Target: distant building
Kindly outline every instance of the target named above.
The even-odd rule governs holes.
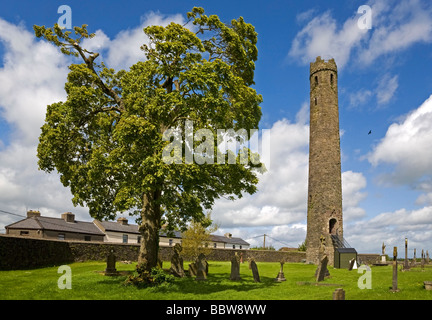
[[[49,239],[65,240],[84,241],[95,241],[100,242],[104,241],[105,234],[91,222],[75,221],[75,215],[69,212],[63,213],[60,218],[44,217],[37,211],[31,210],[27,212],[27,218],[6,226],[6,234],[17,236],[30,237]]]
[[[7,234],[15,236],[31,237],[71,241],[89,241],[132,244],[138,244],[142,241],[138,226],[134,224],[129,224],[127,218],[120,218],[116,221],[103,221],[95,220],[92,222],[75,221],[75,215],[69,212],[63,213],[60,218],[44,217],[37,211],[29,210],[26,218],[5,227]],[[208,245],[213,248],[236,249],[249,249],[250,244],[240,238],[232,237],[232,234],[227,233],[223,236],[219,235],[211,235]],[[170,235],[162,229],[159,235],[159,246],[164,247],[174,246],[177,243],[182,243],[182,235],[180,231],[174,231]]]

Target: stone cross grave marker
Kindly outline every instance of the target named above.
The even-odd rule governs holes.
[[[282,260],[280,262],[281,268],[280,266],[280,270],[275,280],[275,281],[279,282],[286,281],[286,278],[284,276],[283,266],[285,262],[286,261]]]

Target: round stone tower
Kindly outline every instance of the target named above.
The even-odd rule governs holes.
[[[318,264],[321,256],[325,253],[329,260],[329,264],[333,266],[334,258],[334,247],[333,242],[338,238],[343,240],[342,202],[341,169],[339,124],[338,102],[337,67],[333,58],[327,61],[317,57],[315,62],[310,64],[310,128],[309,161],[308,202],[306,247],[307,245],[306,258],[307,262]]]

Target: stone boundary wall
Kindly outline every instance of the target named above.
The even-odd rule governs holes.
[[[116,256],[117,261],[136,261],[140,246],[137,244],[131,244],[94,242],[53,240],[34,238],[15,237],[8,235],[0,235],[0,270],[28,269],[48,266],[59,265],[80,261],[94,260],[101,261],[106,260],[108,253],[113,251]],[[302,262],[305,258],[305,252],[289,251],[257,250],[212,249],[212,253],[207,256],[208,260],[221,261],[230,261],[232,256],[236,252],[242,255],[245,262],[247,258],[252,257],[258,262],[277,262],[283,259],[287,262]],[[172,247],[160,247],[160,254],[163,261],[169,261],[173,252]]]
[[[359,261],[360,260],[363,263],[368,264],[368,265],[376,263],[380,261],[380,254],[358,254],[357,256]]]

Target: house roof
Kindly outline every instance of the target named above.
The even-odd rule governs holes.
[[[65,232],[81,233],[86,234],[98,235],[102,236],[105,234],[100,230],[91,222],[76,221],[72,222],[66,222],[64,219],[60,218],[44,217],[40,216],[36,217],[30,217],[4,227],[10,229],[47,230]]]
[[[240,238],[235,237],[231,237],[229,238],[225,236],[217,235],[211,235],[211,241],[217,242],[221,242],[229,244],[242,245],[249,245],[249,243]]]
[[[94,223],[101,227],[106,231],[120,232],[125,233],[140,234],[138,227],[138,225],[129,225],[131,224],[124,225],[120,223],[112,221],[101,221],[95,220]]]

